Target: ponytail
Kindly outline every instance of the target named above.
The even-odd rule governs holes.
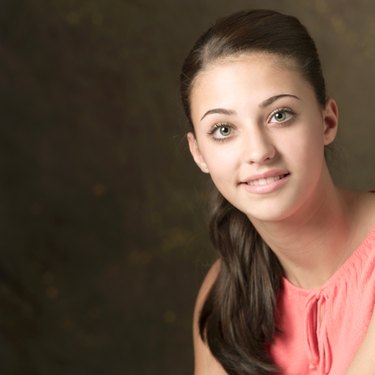
[[[278,260],[270,248],[266,245],[253,226],[247,216],[232,206],[220,193],[216,191],[212,211],[210,223],[210,231],[211,241],[220,254],[221,264],[219,274],[209,293],[201,311],[199,321],[199,328],[202,339],[206,341],[211,351],[229,375],[262,375],[276,372],[277,368],[269,356],[268,349],[275,336],[276,330],[275,316],[277,299],[281,286],[282,268]]]

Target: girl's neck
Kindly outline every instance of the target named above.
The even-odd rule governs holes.
[[[356,226],[352,224],[357,221],[359,206],[356,194],[338,189],[332,184],[318,202],[312,202],[313,206],[288,219],[276,222],[253,222],[258,231],[267,244],[271,247],[279,259],[290,282],[300,287],[309,289],[318,288],[328,280],[333,274],[345,261],[357,246],[357,240],[360,236],[356,231]]]

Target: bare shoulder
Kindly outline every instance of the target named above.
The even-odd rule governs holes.
[[[195,358],[195,370],[194,375],[227,375],[227,374],[219,363],[214,357],[205,343],[200,336],[199,331],[199,315],[209,292],[217,277],[220,267],[220,260],[217,260],[211,267],[206,276],[199,291],[194,310],[193,327],[194,356]]]
[[[370,228],[374,226],[375,224],[375,191],[373,192],[363,193],[360,195],[360,199],[362,210],[362,214],[365,221]]]
[[[375,375],[375,325],[375,309],[364,340],[359,350],[345,375],[355,375],[359,374],[364,375]],[[375,191],[368,193],[363,193],[359,194],[359,199],[363,221],[363,225],[367,231],[375,226]]]
[[[374,351],[375,343],[375,310],[374,312],[367,333],[363,342],[359,350],[345,375],[355,375],[359,374],[364,375],[375,375],[375,349]]]
[[[205,301],[210,290],[216,279],[220,269],[220,259],[217,259],[210,268],[200,288],[196,302],[195,309],[195,315],[199,315],[201,309]]]
[[[350,213],[357,228],[362,228],[363,234],[367,234],[370,229],[375,225],[375,192],[362,192],[350,190],[342,189],[340,192],[343,199]]]
[[[371,206],[372,210],[373,209],[375,208],[375,190],[370,191],[372,192],[368,192],[364,193],[365,199]]]

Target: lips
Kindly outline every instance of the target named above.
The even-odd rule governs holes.
[[[288,182],[290,174],[288,171],[282,170],[273,170],[260,174],[254,175],[240,182],[240,185],[245,188],[245,190],[251,193],[258,194],[268,194],[276,191],[282,188]]]
[[[245,182],[247,185],[254,186],[260,186],[269,184],[275,181],[281,180],[282,179],[286,177],[290,173],[285,173],[280,175],[269,177],[261,178]]]

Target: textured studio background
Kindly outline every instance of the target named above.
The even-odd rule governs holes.
[[[179,102],[178,75],[183,58],[198,35],[219,16],[244,8],[272,8],[296,15],[308,26],[319,47],[331,95],[337,99],[341,110],[340,135],[334,151],[333,169],[337,180],[344,185],[360,189],[375,187],[374,158],[375,22],[375,2],[341,0],[271,1],[231,0],[0,0],[0,352],[0,374],[5,375],[74,375],[125,374],[192,375],[191,318],[195,296],[210,259],[214,256],[207,239],[206,222],[207,181],[190,159],[184,138],[185,122]]]

